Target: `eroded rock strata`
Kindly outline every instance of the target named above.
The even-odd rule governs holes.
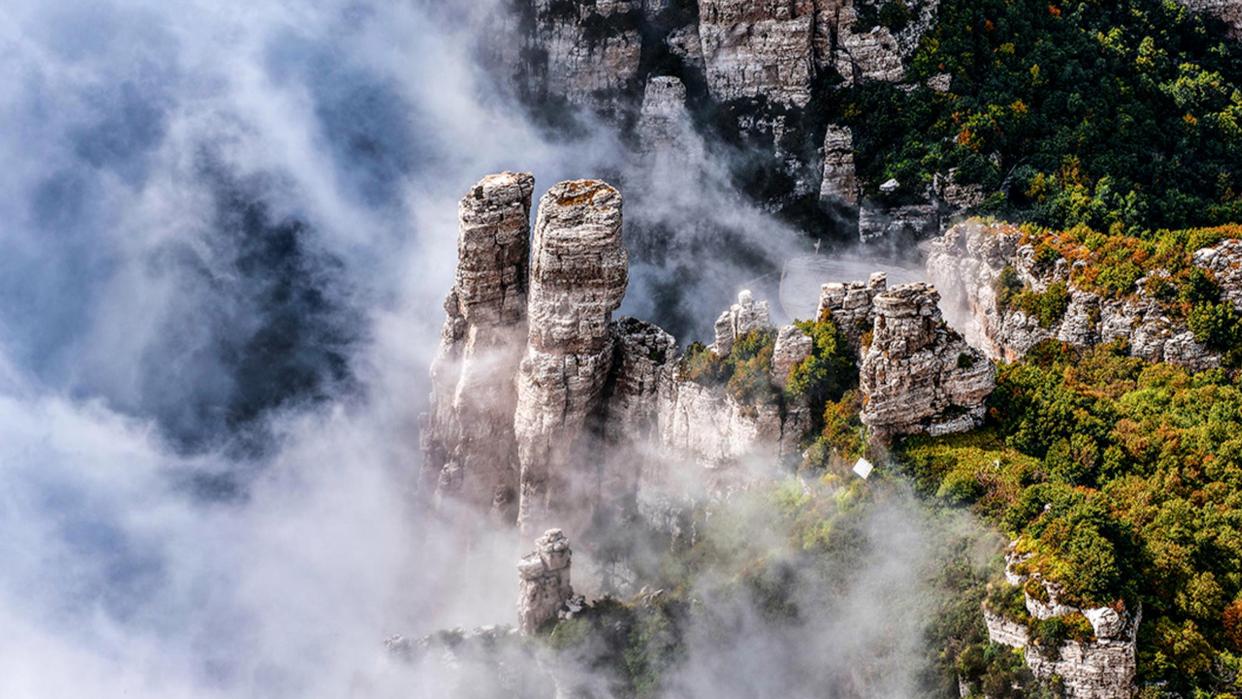
[[[454,284],[445,302],[446,316],[438,355],[433,362],[431,407],[421,430],[424,489],[492,510],[501,520],[512,520],[517,502],[518,471],[512,417],[517,401],[513,380],[526,337],[529,219],[534,180],[530,174],[506,172],[482,178],[459,203],[458,258]]]
[[[576,499],[574,489],[581,485],[575,475],[583,470],[586,422],[600,407],[612,361],[611,314],[620,304],[628,281],[627,255],[621,240],[621,195],[616,189],[598,180],[575,180],[554,185],[541,199],[532,247],[528,313],[529,341],[517,375],[517,405],[513,419],[519,461],[521,465],[519,523],[526,532],[551,524],[561,506]]]
[[[1024,586],[1032,585],[1041,591],[1042,600],[1022,591],[1027,619],[1037,621],[1081,615],[1091,627],[1091,638],[1065,640],[1055,647],[1046,647],[1033,641],[1027,620],[1009,618],[999,611],[984,607],[983,614],[989,637],[993,642],[1023,650],[1026,663],[1038,680],[1060,680],[1064,697],[1068,699],[1113,699],[1133,696],[1136,670],[1136,638],[1142,615],[1106,606],[1083,609],[1060,601],[1060,587],[1038,577],[1018,571],[1025,558],[1011,547],[1006,559],[1006,578],[1009,585]]]
[[[865,398],[860,418],[878,437],[906,434],[944,434],[969,430],[981,424],[985,415],[985,400],[995,386],[995,370],[989,361],[943,321],[938,305],[939,293],[924,283],[912,283],[890,289],[874,296],[874,324],[870,344],[863,355],[860,368],[860,387]]]
[[[622,242],[622,195],[598,179],[555,184],[541,199],[527,259],[528,224],[533,182],[529,175],[504,173],[485,178],[460,202],[459,263],[449,300],[440,354],[433,369],[433,394],[423,433],[425,488],[492,511],[497,518],[533,533],[556,524],[573,533],[632,517],[646,493],[710,493],[735,488],[760,475],[755,468],[797,458],[813,421],[807,399],[784,392],[789,373],[814,351],[812,339],[796,326],[774,327],[767,304],[745,291],[716,321],[714,342],[705,351],[724,367],[743,337],[751,348],[763,336],[770,344],[769,392],[763,399],[746,399],[720,383],[687,377],[676,341],[659,327],[632,318],[611,319],[627,288],[627,257]],[[992,381],[992,366],[940,321],[935,290],[920,284],[888,289],[883,273],[864,282],[826,284],[821,291],[819,317],[833,319],[862,363],[863,419],[877,435],[960,430],[976,425]]]
[[[968,338],[994,358],[1016,360],[1041,341],[1054,338],[1082,347],[1124,340],[1132,355],[1151,361],[1167,361],[1195,370],[1220,366],[1221,356],[1196,340],[1184,317],[1173,312],[1147,291],[1150,278],[1139,279],[1131,293],[1112,299],[1077,287],[1071,278],[1071,264],[1063,258],[1051,263],[1039,261],[1034,244],[1024,243],[1021,231],[1010,225],[970,221],[957,225],[930,243],[927,264],[928,277],[943,292],[947,312],[958,315]],[[1193,253],[1193,263],[1211,274],[1220,288],[1222,298],[1242,311],[1242,244],[1228,240]],[[1055,285],[1064,285],[1069,300],[1061,317],[1041,319],[1017,307],[1005,307],[999,298],[1003,273],[1035,293],[1044,293]]]

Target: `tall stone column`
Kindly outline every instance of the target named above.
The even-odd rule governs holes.
[[[424,486],[440,499],[452,497],[493,512],[496,517],[510,523],[516,519],[518,468],[512,418],[517,402],[514,380],[526,339],[527,282],[530,228],[529,221],[534,179],[530,174],[508,172],[486,176],[469,191],[459,204],[458,262],[453,287],[445,303],[446,317],[438,356],[432,366],[432,399],[422,432]]]
[[[557,183],[540,200],[532,253],[528,310],[529,342],[518,372],[518,405],[513,419],[521,468],[519,522],[524,532],[538,531],[560,513],[574,509],[577,476],[594,467],[589,456],[582,453],[586,421],[598,413],[612,358],[609,324],[612,312],[620,305],[628,282],[628,258],[622,242],[621,193],[599,180],[579,180]]]

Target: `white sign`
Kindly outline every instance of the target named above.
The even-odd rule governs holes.
[[[856,463],[852,469],[854,473],[865,480],[868,478],[874,467],[871,463],[864,458],[860,458]]]

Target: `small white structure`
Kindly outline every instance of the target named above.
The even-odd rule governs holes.
[[[856,463],[852,469],[854,473],[865,480],[868,478],[874,467],[869,461],[864,458],[860,458]]]

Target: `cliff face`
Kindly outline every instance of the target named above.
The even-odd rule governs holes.
[[[1167,311],[1146,289],[1142,279],[1125,299],[1106,299],[1075,287],[1070,280],[1070,265],[1063,259],[1052,265],[1038,263],[1033,245],[1021,244],[1021,234],[1012,226],[971,221],[955,226],[930,244],[927,264],[928,276],[942,291],[948,312],[960,314],[969,339],[994,358],[1017,359],[1042,340],[1056,338],[1082,347],[1125,339],[1133,355],[1152,361],[1169,361],[1196,370],[1220,366],[1221,357],[1196,340],[1184,319]],[[998,283],[1007,267],[1026,288],[1042,293],[1055,284],[1065,284],[1070,298],[1063,316],[1049,325],[1017,308],[1003,308],[999,302]],[[1242,311],[1242,247],[1238,241],[1227,241],[1194,253],[1194,264],[1213,273],[1224,297]]]
[[[558,183],[541,198],[532,249],[528,319],[529,341],[518,372],[518,403],[513,419],[521,467],[519,523],[526,532],[546,526],[564,501],[574,500],[574,474],[581,469],[586,422],[599,407],[612,360],[612,340],[608,331],[612,311],[621,304],[628,278],[627,256],[621,241],[621,196],[613,187],[594,179]]]
[[[692,133],[723,144],[742,156],[727,159],[734,179],[765,208],[814,219],[852,235],[859,224],[860,187],[854,173],[852,136],[844,126],[829,124],[823,117],[841,87],[869,81],[898,82],[905,80],[905,62],[935,19],[938,0],[905,0],[891,28],[880,21],[889,2],[871,0],[512,0],[513,16],[492,18],[491,40],[479,49],[498,75],[504,75],[542,121],[569,126],[582,114],[601,117],[635,142],[639,156],[663,149],[677,153]],[[865,214],[862,241],[923,231],[940,223],[939,211],[948,205],[930,191],[918,195],[926,200],[890,213],[888,207],[871,203]],[[632,184],[639,187],[646,177],[636,176]]]

